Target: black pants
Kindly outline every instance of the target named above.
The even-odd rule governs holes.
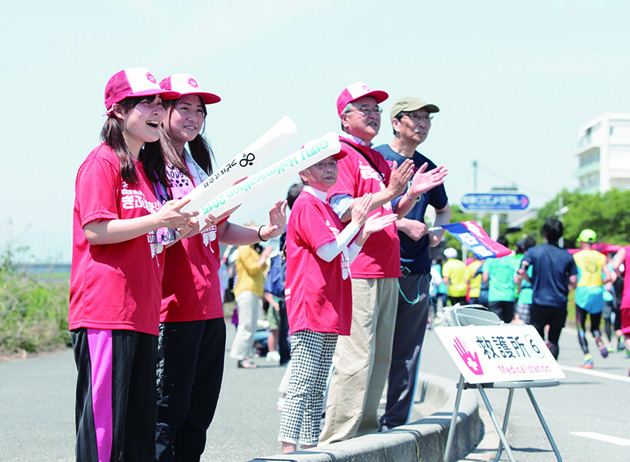
[[[536,329],[544,341],[545,335],[544,330],[546,325],[549,325],[548,342],[550,345],[550,351],[556,360],[559,354],[559,338],[562,329],[565,325],[567,314],[567,310],[566,305],[563,307],[548,306],[531,304],[531,323]]]
[[[591,320],[590,330],[596,342],[597,349],[599,349],[599,345],[597,345],[597,339],[601,338],[601,334],[599,329],[601,321],[602,312],[596,313],[590,313],[584,309],[576,305],[576,325],[578,332],[578,341],[584,354],[589,354],[589,349],[585,334],[586,330],[586,321],[587,315],[590,315],[590,322]]]
[[[504,323],[511,323],[514,315],[514,305],[515,305],[513,301],[493,301],[488,303],[489,310],[496,314]]]
[[[158,367],[157,426],[155,434],[156,450],[156,461],[199,461],[205,447],[207,430],[214,416],[222,383],[226,337],[226,329],[223,317],[212,320],[164,323],[160,325],[160,337],[158,351]]]
[[[120,462],[153,462],[155,451],[156,396],[155,389],[157,336],[127,330],[101,330],[81,328],[71,332],[71,336],[77,370],[76,411],[76,459],[82,462],[105,460]]]
[[[286,310],[286,304],[284,299],[279,299],[278,301],[280,308],[280,318],[278,340],[278,351],[280,355],[280,365],[284,365],[288,363],[291,358],[291,353],[290,351],[291,347],[289,339],[289,328]]]

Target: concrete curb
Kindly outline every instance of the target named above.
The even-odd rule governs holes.
[[[282,454],[254,459],[249,462],[277,461],[294,462],[397,462],[415,461],[432,462],[442,461],[448,434],[452,412],[456,398],[457,382],[443,378],[424,374],[418,389],[421,403],[442,403],[437,411],[419,421],[384,432],[361,436],[350,440],[284,455]],[[482,424],[479,413],[477,397],[474,390],[467,390],[462,393],[456,430],[452,445],[451,460],[455,461],[469,453],[482,437]]]

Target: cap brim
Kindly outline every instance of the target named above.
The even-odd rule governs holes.
[[[340,160],[346,156],[346,152],[342,151],[339,152],[333,155],[336,160]]]
[[[221,98],[217,95],[207,92],[184,92],[186,93],[182,93],[182,96],[186,95],[191,94],[197,95],[201,97],[205,105],[217,103],[221,101]]]
[[[175,91],[167,90],[159,89],[161,90],[153,89],[148,89],[150,90],[145,90],[129,94],[129,95],[125,97],[136,97],[147,96],[160,95],[164,100],[177,99],[182,95],[180,93]]]
[[[436,105],[432,104],[423,104],[425,105],[420,105],[414,106],[410,105],[400,110],[394,115],[393,114],[392,119],[396,117],[399,114],[404,112],[404,113],[417,111],[423,109],[427,111],[429,113],[435,113],[439,112],[439,108]]]
[[[367,93],[363,95],[361,95],[361,97],[370,96],[376,99],[376,102],[379,103],[379,104],[388,99],[389,95],[385,91],[375,90]],[[358,97],[354,100],[359,99]]]
[[[428,104],[424,106],[419,109],[424,109],[428,112],[431,113],[436,113],[440,111],[440,110],[436,105],[432,104]]]

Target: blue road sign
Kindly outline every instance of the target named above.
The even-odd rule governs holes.
[[[503,211],[522,211],[527,209],[530,203],[529,199],[525,194],[505,193],[466,193],[460,199],[460,207],[465,211],[469,212],[476,211],[488,212]]]

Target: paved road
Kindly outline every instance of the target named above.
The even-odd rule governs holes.
[[[536,390],[536,395],[564,459],[568,461],[595,460],[617,461],[627,459],[629,440],[627,417],[630,410],[630,381],[627,377],[630,361],[617,352],[605,360],[596,357],[596,368],[591,372],[575,369],[581,358],[574,332],[565,329],[561,341],[560,363],[568,376],[558,388]],[[74,428],[74,393],[75,369],[71,351],[67,350],[60,353],[24,360],[15,360],[0,364],[0,462],[64,462],[73,460]],[[227,358],[222,395],[214,422],[208,434],[208,445],[202,461],[246,461],[255,457],[278,453],[279,446],[276,440],[280,415],[276,408],[278,385],[285,369],[259,360],[261,367],[255,370],[236,369],[236,361]],[[517,460],[546,461],[554,459],[524,392],[518,390],[512,414],[509,438],[514,447]],[[458,373],[436,336],[430,331],[425,344],[420,371],[457,380]],[[468,456],[466,461],[489,460],[491,453],[492,429],[486,424],[487,437],[478,450]],[[505,391],[494,390],[489,392],[491,400],[499,412],[505,400]],[[591,433],[588,437],[577,433]]]
[[[575,330],[566,328],[562,333],[559,363],[566,375],[559,387],[534,390],[534,394],[546,420],[564,461],[618,461],[627,460],[630,453],[630,433],[628,425],[628,415],[630,411],[630,379],[628,375],[630,361],[623,352],[616,352],[603,359],[598,352],[593,353],[595,367],[592,371],[577,368],[583,358]],[[516,459],[535,462],[556,460],[524,390],[517,390],[508,430],[508,440],[513,448]],[[505,390],[490,390],[488,393],[493,406],[502,416],[507,394]],[[509,460],[504,452],[502,460]]]

